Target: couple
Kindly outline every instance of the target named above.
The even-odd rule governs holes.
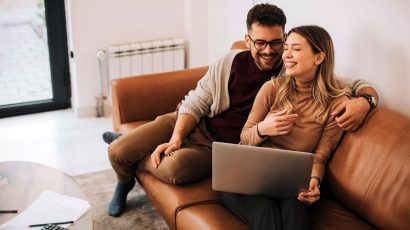
[[[108,143],[115,139],[109,146],[109,158],[118,178],[117,186],[108,208],[109,216],[120,216],[125,209],[127,195],[135,184],[134,168],[148,171],[164,182],[175,184],[182,184],[208,178],[211,174],[211,146],[213,141],[259,145],[308,151],[315,153],[315,159],[309,191],[292,200],[277,201],[256,197],[225,193],[220,194],[226,207],[254,229],[281,227],[287,228],[287,223],[294,223],[304,226],[308,221],[303,204],[311,204],[320,199],[319,185],[324,173],[325,165],[330,153],[335,147],[342,134],[342,130],[355,130],[362,122],[373,104],[367,99],[378,96],[375,91],[359,80],[347,90],[333,75],[334,59],[332,41],[326,31],[319,27],[313,26],[298,27],[291,30],[285,40],[284,34],[286,18],[282,10],[274,5],[260,4],[254,6],[248,13],[246,43],[249,50],[232,50],[210,66],[208,72],[198,83],[196,89],[188,93],[176,112],[157,117],[154,121],[141,126],[118,138],[118,134],[108,132],[104,134],[104,138]],[[356,97],[350,100],[346,97],[351,91]],[[249,215],[258,210],[266,215]],[[343,111],[343,115],[335,116]]]

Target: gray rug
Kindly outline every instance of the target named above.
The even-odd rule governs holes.
[[[131,229],[150,229],[161,230],[169,229],[165,222],[155,208],[147,198],[142,188],[137,184],[128,196],[127,203],[127,209],[124,214],[116,218],[108,216],[106,209],[114,190],[116,183],[115,173],[111,170],[97,172],[79,175],[73,177],[80,185],[83,191],[87,196],[91,204],[93,213],[94,227],[95,230],[106,229],[116,229],[120,230]]]

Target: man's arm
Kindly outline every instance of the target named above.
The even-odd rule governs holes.
[[[347,131],[355,131],[362,124],[366,117],[369,112],[372,108],[368,100],[364,95],[369,95],[375,99],[375,105],[379,104],[378,103],[378,95],[376,90],[368,83],[362,80],[358,80],[353,82],[348,86],[351,88],[354,98],[351,99],[342,103],[336,108],[332,114],[334,116],[342,113],[336,120],[338,126]]]
[[[160,163],[160,157],[162,153],[169,155],[176,150],[180,149],[184,139],[185,139],[195,126],[197,124],[196,120],[192,115],[183,113],[179,114],[176,123],[173,133],[169,142],[159,145],[151,155],[151,162],[156,169]]]

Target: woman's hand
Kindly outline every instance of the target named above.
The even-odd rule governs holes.
[[[306,205],[310,205],[319,200],[320,199],[320,195],[319,184],[318,180],[314,178],[313,177],[310,181],[310,185],[309,190],[308,192],[300,192],[298,196],[298,200],[306,204]]]
[[[288,134],[291,130],[293,126],[295,118],[297,117],[297,114],[292,114],[286,115],[287,110],[282,110],[282,111],[270,113],[266,116],[264,120],[258,124],[258,131],[261,136],[275,136]]]

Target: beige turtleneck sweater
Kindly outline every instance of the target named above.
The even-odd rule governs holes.
[[[332,151],[334,150],[343,134],[343,130],[338,127],[334,118],[331,114],[338,104],[349,99],[346,95],[335,99],[330,103],[329,109],[318,121],[313,113],[318,109],[310,95],[310,87],[305,88],[296,86],[296,90],[292,98],[294,105],[293,113],[298,115],[290,133],[280,136],[262,137],[258,134],[257,125],[259,122],[263,121],[267,114],[271,112],[277,112],[281,110],[275,102],[276,90],[272,81],[268,81],[262,87],[256,96],[254,104],[242,131],[241,136],[241,144],[268,147],[293,150],[300,151],[311,152],[315,154],[311,176],[319,176],[322,180],[325,170],[326,164]]]

